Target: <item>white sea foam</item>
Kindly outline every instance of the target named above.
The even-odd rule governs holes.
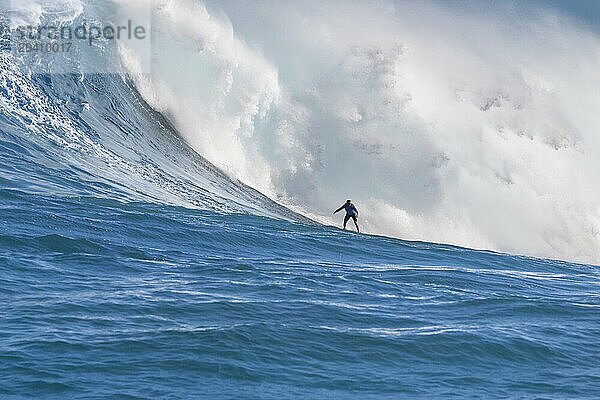
[[[324,217],[348,197],[359,206],[363,231],[421,240],[447,242],[475,247],[592,262],[600,262],[600,185],[600,141],[598,130],[600,44],[598,36],[573,20],[541,6],[523,2],[495,3],[484,11],[461,2],[449,6],[431,1],[374,1],[257,3],[241,1],[158,0],[155,4],[153,24],[154,55],[151,75],[133,74],[143,96],[172,120],[185,138],[196,150],[225,171],[277,199]]]
[[[15,28],[21,26],[35,26],[41,24],[45,16],[50,16],[55,20],[62,22],[73,20],[83,12],[83,3],[79,0],[8,0],[3,8],[3,12],[7,18],[11,28]]]

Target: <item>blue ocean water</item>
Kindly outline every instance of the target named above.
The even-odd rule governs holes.
[[[600,397],[600,272],[598,267],[347,232],[318,224],[278,204],[223,173],[190,149],[164,117],[150,108],[123,75],[32,73],[20,59],[0,52],[0,398],[132,398],[596,398]]]
[[[598,268],[439,245],[349,233],[333,228],[239,214],[222,214],[144,202],[126,203],[86,196],[59,198],[10,188],[3,182],[0,248],[2,304],[0,394],[3,398],[466,398],[596,398],[600,393]]]

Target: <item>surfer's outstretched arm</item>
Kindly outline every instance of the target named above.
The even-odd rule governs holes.
[[[334,214],[342,210],[343,208],[344,210],[345,205],[342,205],[341,207],[336,210],[335,210],[333,214]]]

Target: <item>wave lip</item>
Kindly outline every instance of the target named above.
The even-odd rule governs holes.
[[[507,5],[495,5],[484,14],[477,5],[446,6],[431,1],[396,4],[350,2],[343,7],[287,2],[278,11],[248,3],[180,0],[94,3],[28,1],[4,7],[4,24],[49,24],[103,26],[107,24],[144,26],[147,40],[97,40],[79,45],[70,54],[16,54],[2,51],[0,122],[14,145],[44,147],[44,163],[60,161],[85,177],[91,191],[107,197],[105,184],[116,189],[112,197],[152,199],[220,210],[299,218],[298,213],[331,225],[330,209],[349,196],[360,207],[363,232],[586,262],[598,262],[599,218],[592,189],[597,178],[594,155],[597,151],[596,129],[586,116],[594,113],[593,101],[580,103],[577,99],[596,99],[589,82],[596,82],[598,36],[553,8],[528,3],[517,16]],[[297,215],[266,201],[259,193],[296,211]],[[77,152],[68,160],[52,146]],[[580,73],[572,74],[566,60],[576,60]],[[414,24],[404,16],[419,15],[424,24]]]

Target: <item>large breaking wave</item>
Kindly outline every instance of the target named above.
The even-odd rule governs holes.
[[[2,122],[24,134],[39,135],[70,152],[46,153],[49,164],[63,162],[85,172],[87,181],[113,185],[125,193],[222,210],[299,218],[240,183],[246,184],[293,209],[330,223],[329,212],[349,197],[359,206],[365,232],[589,262],[600,261],[599,158],[598,119],[593,116],[599,105],[600,40],[596,34],[564,15],[538,4],[514,2],[486,6],[432,1],[304,2],[266,2],[162,0],[152,2],[152,71],[146,74],[135,49],[103,43],[102,59],[114,62],[115,74],[31,75],[21,60],[2,54]],[[10,20],[32,23],[44,18],[80,19],[102,16],[98,7],[74,0],[67,2],[24,1],[10,7]],[[150,7],[146,1],[115,1],[111,4],[130,14]],[[80,54],[79,64],[99,62],[98,53]]]

